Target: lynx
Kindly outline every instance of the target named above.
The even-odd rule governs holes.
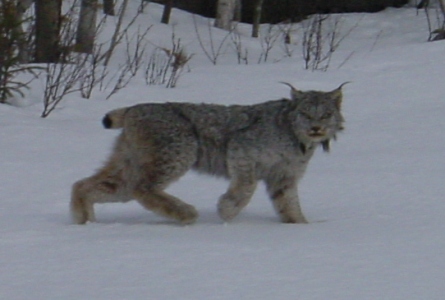
[[[73,186],[70,207],[73,221],[78,224],[95,221],[94,204],[99,203],[137,201],[145,208],[158,214],[185,224],[193,223],[199,215],[194,207],[165,192],[168,186],[191,169],[204,173],[227,178],[231,181],[227,191],[220,197],[217,209],[222,220],[230,221],[248,204],[260,180],[264,181],[276,212],[284,223],[308,223],[300,207],[296,184],[302,177],[309,161],[318,145],[328,152],[330,142],[343,127],[344,120],[341,113],[342,85],[330,92],[316,91],[301,91],[286,83],[291,87],[291,97],[252,105],[237,105],[227,106],[211,104],[171,103],[147,103],[114,110],[104,115],[103,124],[105,128],[122,128],[108,161],[92,176],[76,182]]]

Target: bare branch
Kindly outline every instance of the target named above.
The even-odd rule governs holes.
[[[193,20],[194,24],[195,32],[197,36],[199,44],[201,48],[206,56],[210,61],[212,64],[216,65],[219,57],[222,53],[222,49],[228,37],[230,36],[233,29],[229,31],[219,43],[218,45],[215,45],[215,40],[213,37],[213,29],[209,20],[208,23],[207,30],[208,28],[209,47],[208,45],[207,47],[203,41],[201,34],[198,28],[197,22],[195,16],[193,16]]]

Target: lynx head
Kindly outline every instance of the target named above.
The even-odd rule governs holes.
[[[343,129],[343,125],[344,120],[341,112],[342,92],[342,88],[347,82],[341,85],[336,89],[330,92],[314,91],[302,91],[295,89],[292,85],[288,84],[291,88],[292,109],[289,113],[288,120],[297,136],[303,143],[321,143],[325,151],[329,151],[329,140],[336,137],[336,133]]]

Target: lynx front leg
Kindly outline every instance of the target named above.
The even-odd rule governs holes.
[[[302,212],[299,201],[297,190],[297,184],[295,180],[288,179],[286,180],[280,180],[278,183],[273,180],[266,181],[267,190],[272,200],[274,207],[276,211],[279,215],[283,223],[308,223]]]
[[[158,214],[168,218],[173,219],[182,223],[183,224],[190,224],[196,221],[198,213],[194,207],[182,201],[177,198],[162,191],[144,191],[143,189],[139,189],[134,192],[134,196],[139,203],[145,208]]]
[[[257,181],[254,175],[253,166],[247,165],[242,166],[238,165],[237,167],[233,167],[231,172],[232,176],[229,188],[228,188],[227,192],[220,197],[218,205],[218,212],[220,217],[225,221],[229,221],[236,217],[239,213],[249,202],[257,186]]]

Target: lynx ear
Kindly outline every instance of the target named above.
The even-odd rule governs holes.
[[[292,100],[296,100],[301,98],[301,94],[304,92],[300,92],[302,91],[296,89],[295,87],[290,84],[286,82],[279,82],[286,85],[290,87],[291,89],[291,94],[290,92],[291,98]]]
[[[337,102],[336,103],[337,108],[340,109],[342,100],[342,87],[351,82],[348,82],[350,81],[342,83],[338,88],[328,93],[331,95],[333,101]]]

